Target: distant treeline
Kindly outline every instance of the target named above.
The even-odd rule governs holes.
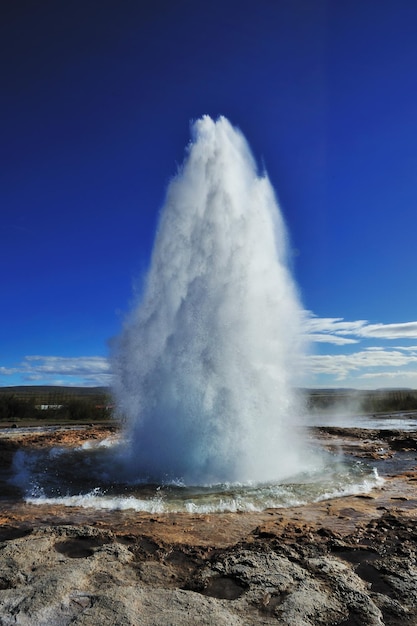
[[[112,404],[110,395],[107,389],[57,388],[33,388],[18,387],[14,388],[0,388],[0,421],[13,421],[26,420],[83,421],[93,422],[108,419],[112,413]]]
[[[309,409],[313,412],[343,410],[352,410],[359,413],[373,413],[405,411],[410,411],[417,410],[417,390],[400,389],[384,390],[369,390],[364,391],[354,390],[307,390],[307,404]]]
[[[63,422],[64,421],[79,421],[91,422],[109,419],[113,414],[112,398],[109,389],[105,387],[88,388],[76,387],[51,387],[24,386],[20,387],[0,387],[0,421],[38,420]],[[362,391],[351,389],[303,389],[308,409],[313,413],[341,411],[361,413],[373,413],[417,410],[417,390],[400,389],[388,390]]]
[[[406,411],[417,410],[417,391],[412,390],[408,391],[391,391],[379,394],[372,394],[366,395],[362,402],[363,411],[367,413],[387,412]]]

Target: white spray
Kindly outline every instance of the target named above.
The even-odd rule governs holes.
[[[140,304],[129,316],[117,344],[114,357],[115,395],[119,412],[126,418],[130,445],[127,463],[135,476],[154,481],[178,479],[188,484],[204,484],[222,482],[263,482],[282,479],[305,469],[304,441],[298,430],[300,407],[293,389],[301,360],[303,311],[287,264],[287,235],[272,187],[266,175],[258,176],[256,165],[243,135],[222,116],[215,122],[205,115],[193,125],[193,138],[181,171],[169,186],[159,225],[144,293]]]

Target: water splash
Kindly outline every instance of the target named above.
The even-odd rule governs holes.
[[[141,302],[131,313],[117,342],[113,362],[115,377],[114,393],[119,411],[126,419],[130,445],[126,463],[131,473],[155,481],[179,478],[188,484],[232,482],[263,482],[281,479],[308,469],[306,450],[298,422],[302,411],[294,389],[302,351],[301,329],[303,312],[287,262],[287,233],[273,190],[267,176],[259,174],[245,138],[223,116],[216,121],[205,115],[192,126],[193,135],[183,167],[169,186],[154,246],[150,268]]]

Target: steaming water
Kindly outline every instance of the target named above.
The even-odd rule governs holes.
[[[303,311],[287,263],[287,237],[283,219],[267,175],[259,175],[245,138],[222,117],[216,123],[206,116],[193,125],[193,137],[183,167],[168,189],[142,299],[129,316],[114,352],[115,392],[118,408],[126,423],[123,443],[66,451],[58,449],[16,454],[12,480],[29,502],[154,511],[189,511],[254,510],[301,503],[371,489],[379,480],[369,467],[356,463],[347,464],[308,445],[301,418],[304,410],[294,390],[303,355],[302,335]]]
[[[249,484],[227,483],[203,486],[187,486],[174,481],[151,485],[144,480],[129,480],[123,476],[123,448],[115,441],[106,441],[101,443],[93,442],[74,450],[60,448],[44,449],[33,451],[19,451],[15,454],[11,481],[18,489],[22,498],[30,504],[65,505],[69,507],[81,507],[99,510],[133,510],[153,513],[176,512],[202,513],[228,511],[258,511],[268,508],[297,505],[343,495],[368,492],[371,488],[380,486],[383,481],[372,467],[362,462],[354,461],[346,462],[336,455],[324,454],[322,466],[313,471],[300,473],[290,479],[276,482]]]
[[[178,479],[192,485],[231,482],[254,482],[277,481],[316,466],[307,453],[298,425],[302,411],[293,389],[300,364],[303,311],[287,263],[287,234],[268,176],[258,174],[253,158],[244,137],[224,117],[215,122],[207,116],[194,123],[192,142],[182,169],[169,187],[155,242],[150,269],[141,303],[130,314],[119,341],[114,361],[116,376],[115,394],[120,411],[127,420],[131,444],[128,465],[133,474],[158,482],[168,479]]]

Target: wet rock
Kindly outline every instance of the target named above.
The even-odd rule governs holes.
[[[190,591],[146,585],[138,579],[132,552],[120,542],[109,542],[108,533],[101,537],[92,528],[45,528],[26,537],[5,542],[1,546],[3,578],[8,581],[0,591],[0,623],[4,626],[14,625],[59,626],[74,624],[81,626],[147,625],[160,626],[162,614],[167,623],[179,626],[185,623],[239,625],[244,623],[225,606],[210,597],[206,598]],[[92,554],[79,555],[75,558],[56,548],[57,540],[64,537],[66,542],[87,539],[89,544],[96,538]]]
[[[367,527],[377,534],[376,540],[368,538],[367,528],[362,528],[362,541],[358,544],[353,534],[345,538],[317,535],[311,525],[299,534],[297,545],[254,533],[235,545],[219,548],[170,543],[139,534],[119,535],[110,530],[84,526],[41,527],[24,536],[11,538],[0,544],[0,622],[3,626],[35,624],[39,626],[90,625],[159,625],[163,623],[179,626],[187,623],[242,626],[276,624],[288,626],[325,626],[336,625],[387,626],[415,624],[417,600],[417,574],[413,541],[408,541],[408,558],[395,556],[395,535],[406,533],[411,524],[409,518],[390,512]],[[382,543],[378,534],[384,534]]]

